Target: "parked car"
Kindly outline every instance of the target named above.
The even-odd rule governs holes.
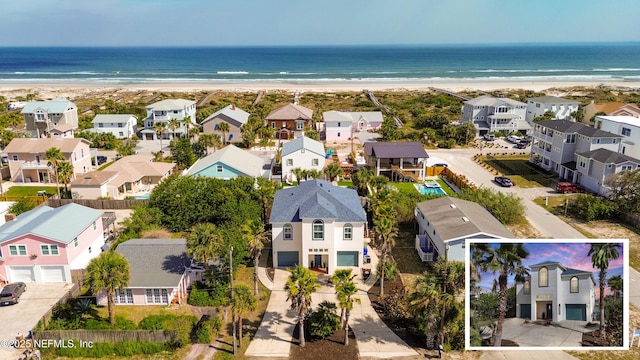
[[[556,191],[560,193],[565,193],[565,194],[569,193],[584,192],[586,188],[582,185],[578,184],[574,184],[570,182],[559,182],[556,186]]]
[[[524,142],[522,141],[516,144],[516,148],[520,149],[524,149],[528,147],[529,145],[529,143],[528,142]]]
[[[436,167],[448,167],[448,164],[444,163],[437,163],[432,166]]]
[[[0,305],[9,305],[18,303],[21,295],[26,291],[26,284],[23,282],[17,282],[8,284],[4,287],[0,293]]]
[[[506,140],[512,143],[517,144],[523,139],[521,137],[514,135],[509,135]]]
[[[490,133],[486,133],[485,135],[484,133],[484,137],[483,135],[484,140],[489,141],[494,141],[495,139],[495,135]]]
[[[509,187],[514,186],[514,183],[507,177],[501,176],[495,177],[495,182],[504,187]]]

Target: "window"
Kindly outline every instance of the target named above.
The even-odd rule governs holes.
[[[623,127],[622,130],[622,135],[626,136],[630,136],[631,134],[631,130],[632,129],[628,128]]]
[[[583,168],[586,167],[586,158],[582,157],[580,157],[579,160],[579,166]]]
[[[276,123],[275,122],[271,122],[271,128],[275,129],[276,125]]]
[[[539,282],[538,286],[541,287],[548,287],[548,270],[546,267],[542,267],[539,271]]]
[[[292,240],[293,238],[293,229],[291,224],[285,224],[283,227],[283,240]]]
[[[313,223],[312,229],[313,233],[312,236],[312,240],[324,240],[324,223],[320,220],[315,220]]]
[[[574,134],[568,134],[566,137],[566,143],[569,144],[575,143],[576,139],[576,135]]]
[[[168,304],[168,294],[166,289],[146,289],[146,300],[148,304]]]
[[[287,166],[293,166],[293,159],[287,159],[286,164],[287,162]]]
[[[579,282],[578,277],[575,276],[571,278],[570,283],[570,293],[578,293],[579,291]]]
[[[18,161],[18,156],[17,155],[13,155],[13,157],[12,155],[13,161]]]
[[[94,221],[92,225],[93,225],[93,230],[96,230],[97,229],[97,225],[95,221]]]
[[[524,295],[530,295],[530,284],[529,280],[525,280],[524,282],[523,289]]]
[[[349,241],[353,239],[353,226],[350,224],[345,224],[343,228],[343,239]]]
[[[58,245],[41,245],[41,252],[43,256],[54,256],[59,255]]]
[[[124,133],[123,132],[119,132],[119,136],[122,137],[124,136]]]
[[[216,172],[220,173],[223,172],[223,165],[217,165],[216,168]]]
[[[133,304],[133,298],[132,289],[125,289],[124,291],[117,289],[116,290],[115,295],[115,299],[114,299],[116,304]]]
[[[99,123],[98,126],[99,128],[103,128],[104,126],[104,124],[103,123]]]
[[[125,127],[124,126],[124,124],[122,123],[118,123],[118,127],[121,128]]]
[[[9,251],[11,256],[27,256],[27,250],[26,245],[9,245]]]
[[[286,127],[286,123],[284,120],[282,123],[282,128],[285,128]]]
[[[74,245],[74,247],[78,247],[78,239],[77,237],[73,239]]]
[[[304,123],[302,122],[298,122],[296,125],[297,130],[303,130],[304,128]]]
[[[621,170],[624,171],[629,171],[633,170],[633,166],[631,165],[623,165],[622,167],[621,165]]]
[[[316,159],[312,159],[312,166],[318,166],[319,162],[317,158]]]
[[[341,137],[341,133],[339,131],[337,134],[337,137]]]

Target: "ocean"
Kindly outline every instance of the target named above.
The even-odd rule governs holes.
[[[479,81],[486,82],[609,82],[640,82],[640,43],[595,43],[590,44],[466,45],[378,46],[292,46],[270,47],[10,47],[0,48],[0,83],[73,83],[109,84],[222,83],[286,83],[290,84],[350,82],[457,82]]]

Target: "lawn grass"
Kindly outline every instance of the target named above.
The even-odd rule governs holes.
[[[391,252],[391,254],[396,261],[399,271],[402,273],[417,275],[421,274],[427,269],[416,252],[415,247],[415,238],[416,234],[412,225],[400,224],[398,228],[398,235],[396,239],[396,243]]]
[[[7,196],[25,197],[26,196],[37,196],[38,191],[42,191],[42,190],[46,191],[48,195],[53,195],[57,193],[55,186],[28,186],[14,185],[7,190],[4,195]],[[60,189],[63,190],[63,188]]]
[[[116,306],[115,312],[116,316],[122,316],[138,324],[142,319],[150,315],[193,315],[189,307],[186,306],[142,305],[136,306]],[[99,316],[105,319],[108,319],[108,306],[101,306],[97,308]]]
[[[338,181],[338,186],[350,188],[354,187],[353,186],[353,182],[349,180],[350,181],[346,181],[342,180],[344,181]]]
[[[438,183],[448,196],[454,196],[456,193],[445,181],[439,178],[435,181]]]
[[[529,157],[525,155],[510,155],[508,156],[481,156],[481,161],[490,166],[505,176],[510,177],[513,182],[518,186],[523,188],[540,187],[549,187],[554,184],[554,180],[558,175],[554,173],[545,173],[529,162]]]

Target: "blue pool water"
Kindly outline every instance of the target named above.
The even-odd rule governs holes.
[[[142,194],[144,195],[139,195],[133,197],[136,199],[148,199],[150,198],[150,194]]]
[[[419,192],[424,195],[447,195],[437,182],[430,182],[432,183],[427,183],[418,185],[416,186]]]

